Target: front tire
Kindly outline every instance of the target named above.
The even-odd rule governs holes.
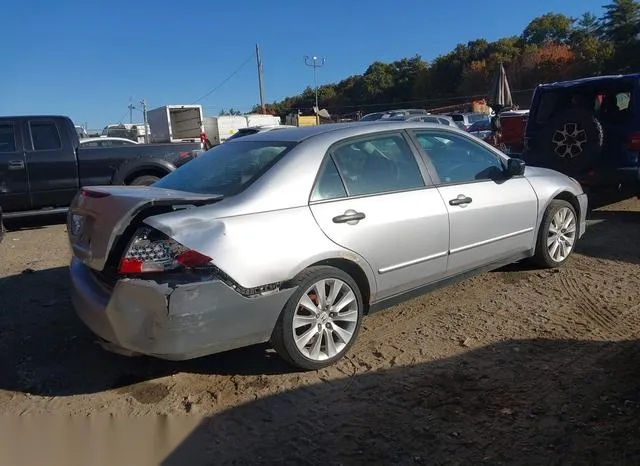
[[[291,364],[305,370],[317,370],[331,365],[343,357],[357,338],[363,316],[363,305],[362,294],[353,278],[338,268],[328,266],[310,267],[298,276],[292,284],[298,287],[282,311],[272,334],[271,343],[281,357]]]
[[[578,217],[574,208],[569,202],[562,200],[553,200],[548,207],[544,214],[538,234],[535,254],[532,260],[538,265],[545,268],[555,268],[559,267],[565,263],[573,251],[578,238]]]

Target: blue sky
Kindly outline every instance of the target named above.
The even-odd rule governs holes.
[[[551,11],[577,16],[588,10],[601,16],[604,0],[488,0],[407,0],[401,1],[364,0],[311,2],[301,1],[184,1],[150,0],[93,2],[84,0],[16,0],[7,2],[3,10],[3,68],[0,74],[0,114],[9,115],[50,113],[68,115],[78,124],[88,123],[90,128],[101,128],[107,123],[129,122],[127,106],[131,97],[135,105],[144,97],[151,108],[167,104],[192,103],[218,85],[244,62],[250,60],[228,82],[200,102],[210,116],[229,106],[247,112],[259,99],[254,51],[256,42],[260,44],[263,63],[265,96],[268,103],[298,93],[313,82],[312,70],[304,65],[303,55],[326,57],[326,65],[318,71],[318,83],[334,82],[353,74],[360,74],[375,60],[390,61],[419,54],[427,61],[449,51],[457,44],[482,37],[489,40],[520,33],[532,18]],[[141,113],[134,110],[134,122],[142,120]]]

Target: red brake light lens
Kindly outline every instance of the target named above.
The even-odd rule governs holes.
[[[212,258],[193,250],[189,249],[158,231],[148,227],[142,227],[136,231],[120,263],[119,273],[124,274],[157,273],[182,268],[190,269],[204,267],[212,262]]]
[[[81,188],[81,195],[85,197],[94,198],[102,198],[110,196],[110,194],[108,193],[100,192],[85,188]]]
[[[630,150],[635,151],[640,151],[640,133],[632,133],[629,138],[629,142],[628,146]]]

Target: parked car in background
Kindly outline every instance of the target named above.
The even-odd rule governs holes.
[[[149,187],[91,187],[78,192],[68,215],[68,231],[73,257],[70,267],[73,304],[80,318],[111,350],[127,354],[140,353],[171,360],[187,359],[269,341],[283,358],[302,369],[319,369],[342,358],[356,339],[364,316],[460,279],[530,257],[543,268],[563,265],[585,231],[587,198],[577,181],[557,172],[527,166],[453,126],[401,121],[333,124],[262,132],[222,143]]]
[[[268,131],[278,130],[283,129],[290,128],[294,128],[296,126],[275,124],[265,125],[253,126],[239,129],[235,134],[226,139],[227,141],[250,135]]]
[[[487,138],[492,135],[491,126],[491,120],[487,118],[479,120],[470,125],[467,131],[471,134],[483,140]]]
[[[437,124],[441,124],[451,126],[457,126],[453,120],[449,117],[445,115],[437,115],[428,114],[424,115],[401,115],[387,118],[382,121],[401,121],[420,122]]]
[[[135,185],[151,184],[196,157],[201,150],[199,143],[189,144],[130,144],[106,147],[86,147],[90,143],[81,144],[71,119],[63,116],[10,116],[0,118],[0,205],[4,218],[19,217],[65,212],[80,187],[84,186],[118,184]]]
[[[79,140],[79,147],[120,147],[120,146],[137,144],[139,143],[131,140],[131,139],[112,137],[96,137],[94,138],[83,138]]]
[[[476,122],[487,118],[487,115],[483,113],[454,113],[447,115],[452,118],[455,123],[462,129],[466,131],[472,124]]]
[[[640,193],[640,106],[640,73],[627,75],[594,77],[537,86],[534,93],[525,132],[525,149],[522,157],[531,163],[561,171],[577,179],[586,186],[599,187],[624,185],[637,186]]]
[[[423,109],[398,109],[396,110],[391,110],[364,115],[359,121],[374,121],[382,119],[389,118],[404,116],[406,117],[416,115],[425,115],[429,113]]]
[[[529,114],[529,110],[511,110],[507,111],[499,112],[499,118],[501,129],[501,143],[505,146],[505,150],[509,153],[516,154],[521,154],[524,149],[525,130]]]

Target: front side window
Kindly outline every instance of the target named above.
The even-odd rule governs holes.
[[[367,195],[420,188],[425,186],[423,178],[414,155],[405,139],[399,133],[398,134],[378,135],[342,143],[335,147],[331,152],[335,164],[343,179],[349,196]]]
[[[30,125],[33,144],[33,148],[35,151],[56,150],[61,148],[61,140],[55,123],[51,122],[31,122]]]
[[[288,142],[264,141],[248,141],[240,139],[239,140],[218,145],[156,182],[154,186],[162,188],[202,194],[216,194],[228,197],[238,194],[243,191],[265,173],[293,147],[296,143]]]
[[[15,139],[15,135],[14,126],[11,124],[4,124],[0,126],[0,153],[12,152],[16,152]]]
[[[442,184],[463,183],[477,181],[503,179],[505,175],[505,170],[501,159],[487,149],[465,137],[443,132],[430,131],[432,132],[415,132],[419,144],[431,161]]]

